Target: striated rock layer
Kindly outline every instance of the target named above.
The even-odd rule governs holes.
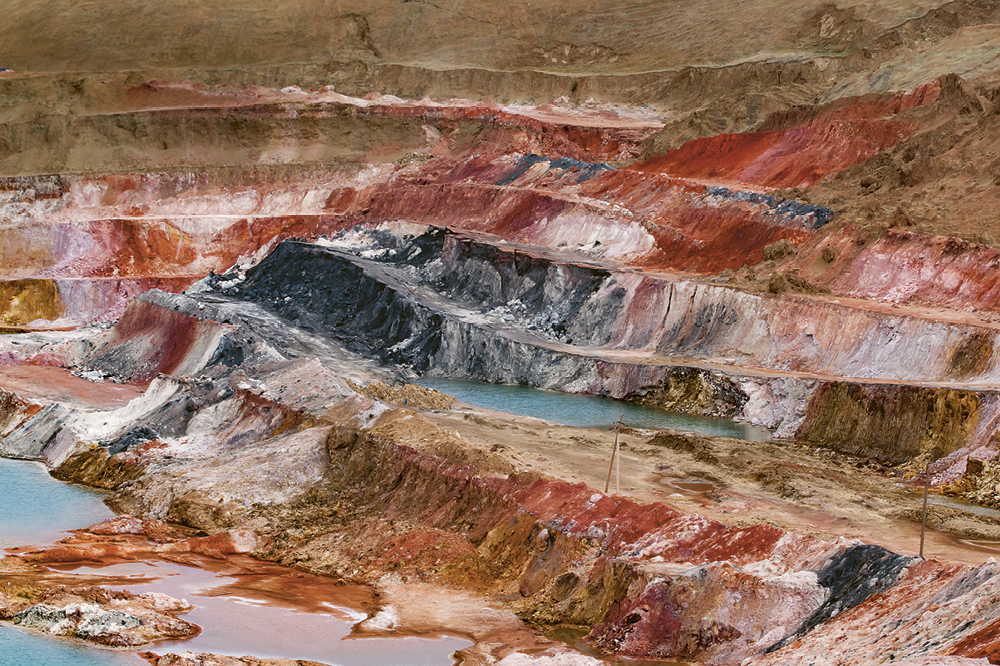
[[[534,5],[329,3],[229,8],[226,20],[169,0],[143,26],[104,7],[53,7],[13,0],[0,32],[0,199],[0,328],[0,399],[0,456],[43,461],[58,477],[111,490],[114,507],[140,516],[94,529],[93,537],[17,553],[17,563],[71,563],[134,555],[153,517],[202,530],[206,536],[145,548],[164,557],[242,553],[379,587],[385,606],[358,625],[358,632],[453,630],[461,622],[413,613],[424,601],[460,596],[477,645],[461,656],[468,664],[593,663],[525,627],[582,626],[596,648],[628,657],[722,663],[997,663],[997,570],[979,542],[951,543],[973,565],[923,559],[838,534],[912,544],[916,509],[903,482],[923,480],[996,506],[1000,376],[996,232],[996,8],[975,2],[896,2],[838,7],[827,3],[543,3]],[[453,412],[451,398],[402,383],[421,375],[513,383],[611,397],[769,426],[779,439],[761,443],[625,430],[625,493],[599,493],[607,459],[594,433],[476,411]],[[57,633],[131,645],[192,630],[169,601],[66,589],[9,609],[7,620]],[[937,505],[929,523],[981,541],[997,535],[989,523]],[[203,654],[150,657],[162,664],[264,663]],[[209,37],[195,48],[181,36]]]
[[[740,303],[781,305],[784,299],[748,294],[720,285],[665,281],[593,260],[570,262],[551,252],[480,235],[433,229],[414,237],[358,229],[315,244],[287,241],[254,267],[208,278],[183,296],[152,291],[135,300],[114,328],[57,348],[40,333],[10,337],[7,346],[60,357],[85,375],[65,380],[83,395],[93,378],[115,379],[144,392],[127,403],[41,405],[25,393],[11,400],[4,454],[47,461],[59,476],[115,490],[113,505],[134,514],[179,522],[213,534],[249,532],[258,556],[375,584],[387,572],[457,586],[499,599],[534,626],[583,625],[598,648],[632,657],[690,659],[718,665],[811,655],[828,629],[855,617],[884,617],[886,605],[903,605],[906,621],[872,638],[902,659],[933,654],[995,657],[984,639],[1000,606],[992,601],[993,564],[975,568],[922,562],[873,545],[798,535],[771,525],[732,526],[657,502],[645,503],[527,471],[493,449],[476,449],[426,423],[421,415],[366,395],[360,386],[415,371],[562,386],[626,395],[655,387],[696,367],[717,387],[719,402],[757,410],[794,376],[807,390],[788,398],[787,413],[804,412],[798,436],[830,437],[837,415],[874,404],[812,371],[721,363],[712,354],[744,315]],[[881,450],[868,454],[891,462],[950,452],[967,443],[986,408],[979,392],[929,388],[889,375],[870,390],[903,391],[883,409]],[[644,329],[631,300],[662,286],[679,302]],[[677,296],[688,288],[730,295],[728,310]],[[96,556],[69,546],[24,557],[38,561],[63,561]],[[977,608],[911,628],[907,622],[952,604],[966,610],[971,597]],[[941,573],[936,595],[914,595],[910,588],[926,568]],[[862,420],[853,437],[862,445],[874,426]],[[956,421],[941,415],[949,401],[964,406]],[[870,648],[861,640],[853,652],[842,650],[847,663]],[[914,331],[942,325],[911,317]],[[779,350],[787,341],[762,336],[758,341]],[[685,329],[668,318],[702,324]],[[877,317],[878,313],[855,309],[854,316]],[[899,424],[922,423],[920,431]]]

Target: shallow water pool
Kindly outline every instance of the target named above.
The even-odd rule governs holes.
[[[63,531],[85,527],[100,522],[113,516],[113,512],[103,503],[104,493],[81,486],[61,482],[51,477],[41,464],[32,462],[0,459],[0,549],[16,546],[48,544],[60,538]]]
[[[439,390],[471,405],[513,414],[534,417],[565,425],[581,427],[608,427],[623,417],[624,424],[629,427],[684,430],[706,435],[737,438],[749,441],[767,441],[772,433],[768,429],[721,418],[682,414],[604,397],[579,395],[539,389],[527,386],[492,384],[468,380],[428,378],[422,378],[415,382],[422,386]]]
[[[228,575],[168,562],[154,561],[94,567],[61,567],[68,572],[79,568],[85,574],[118,578],[112,589],[127,589],[135,593],[155,591],[186,599],[196,608],[182,617],[202,627],[202,633],[188,640],[161,642],[145,648],[160,654],[189,651],[280,658],[307,659],[340,666],[447,666],[453,663],[450,653],[472,645],[470,640],[453,637],[431,638],[426,637],[352,638],[351,627],[366,614],[351,609],[358,592],[338,585],[333,579],[313,578],[305,590],[286,582],[280,595],[300,602],[304,593],[316,598],[312,613],[281,602],[280,598],[254,589],[265,576],[251,576],[250,582]],[[115,515],[101,502],[104,494],[56,480],[38,463],[0,459],[0,548],[27,545],[44,545],[60,538],[65,530],[87,527]],[[0,666],[139,666],[148,663],[136,655],[138,650],[115,650],[0,624]],[[133,579],[134,583],[120,584],[120,578]],[[293,575],[281,569],[277,575]]]
[[[473,645],[468,639],[452,637],[354,637],[351,633],[353,625],[368,615],[355,609],[358,598],[369,595],[363,588],[339,585],[335,579],[307,575],[262,565],[259,573],[251,575],[232,575],[169,562],[149,561],[107,566],[85,572],[105,576],[134,578],[134,583],[113,587],[123,587],[134,593],[158,592],[190,602],[195,608],[181,617],[202,627],[200,635],[188,639],[159,642],[147,648],[154,653],[207,652],[234,656],[251,655],[260,658],[302,659],[340,666],[442,666],[453,664],[450,653]]]
[[[103,648],[95,647],[72,640],[45,636],[28,630],[7,626],[0,626],[0,666],[141,666],[148,663],[133,651],[123,652]]]

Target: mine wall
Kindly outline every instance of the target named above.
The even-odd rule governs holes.
[[[884,3],[608,2],[490,3],[244,2],[213,23],[187,0],[135,0],[138,13],[64,0],[64,11],[38,11],[39,0],[14,0],[0,27],[0,331],[0,375],[0,457],[40,461],[60,479],[106,489],[119,518],[46,547],[11,549],[5,581],[35,565],[122,561],[135,553],[188,563],[238,554],[371,587],[378,615],[390,616],[401,586],[465,600],[530,634],[573,627],[597,650],[625,659],[693,661],[706,666],[955,666],[1000,661],[1000,564],[987,556],[997,550],[999,522],[939,496],[923,507],[932,560],[915,556],[920,482],[995,509],[1000,501],[1000,249],[996,248],[999,3],[967,0]],[[413,383],[420,377],[447,377],[557,389],[767,426],[775,437],[762,441],[629,427],[612,433],[456,406],[452,397]],[[471,666],[588,661],[578,650],[554,647],[555,657],[474,630],[465,616],[457,623],[481,653],[452,657]],[[600,493],[612,437],[625,486]],[[159,520],[196,537],[155,543]],[[216,658],[145,655],[160,664]],[[394,637],[417,632],[400,611]]]
[[[779,434],[895,465],[917,460],[924,462],[988,444],[994,429],[996,399],[976,387],[958,388],[964,382],[984,381],[996,373],[992,331],[850,308],[819,301],[749,293],[719,285],[660,279],[593,264],[563,261],[544,251],[516,250],[482,237],[438,229],[409,240],[383,232],[365,232],[374,243],[366,252],[285,242],[240,282],[218,275],[213,283],[228,298],[260,303],[300,329],[329,336],[360,357],[377,359],[386,366],[402,365],[417,373],[609,395],[689,413],[729,417],[773,428]],[[211,315],[185,304],[186,316],[170,312],[171,298],[153,291],[139,298],[114,329],[115,343],[86,355],[82,368],[129,381],[147,382],[160,373],[173,374],[204,365],[229,336],[227,327],[201,320]],[[877,381],[824,379],[823,374],[844,376],[861,367]],[[936,370],[940,380],[955,382],[955,388],[920,385]],[[621,358],[622,351],[648,353],[641,361]],[[856,336],[848,332],[874,326],[875,335]],[[940,349],[942,341],[955,340],[951,351]],[[249,354],[246,343],[234,353]],[[911,365],[922,352],[922,366]]]
[[[941,380],[980,378],[993,373],[992,334],[957,326],[809,301],[797,302],[705,284],[655,280],[641,275],[555,261],[543,254],[514,250],[439,229],[410,241],[377,231],[368,237],[377,241],[358,255],[335,248],[286,242],[239,282],[226,275],[215,279],[227,297],[259,302],[299,327],[336,338],[354,352],[391,365],[404,365],[417,373],[608,395],[685,412],[729,417],[775,428],[779,434],[894,465],[937,459],[964,448],[984,445],[991,435],[978,426],[991,421],[995,402],[981,389],[924,386],[934,368],[926,355],[936,353]],[[659,363],[618,360],[617,352],[653,348]],[[842,376],[861,366],[879,371],[873,379],[830,382],[825,374]],[[844,332],[872,325],[880,335],[854,336]],[[940,351],[941,338],[957,340],[951,355]],[[906,364],[923,350],[923,372]],[[816,315],[801,320],[806,308]]]
[[[899,465],[913,461],[932,462],[967,446],[974,448],[984,443],[975,437],[980,420],[995,420],[995,393],[953,389],[838,382],[823,382],[810,398],[806,417],[796,433],[796,438],[832,447],[840,452],[876,460],[889,465]]]
[[[505,595],[520,616],[537,627],[570,624],[590,629],[589,640],[605,650],[639,658],[681,658],[728,666],[748,658],[806,660],[817,632],[856,630],[890,604],[908,607],[906,618],[934,612],[936,620],[915,644],[905,623],[865,636],[866,649],[912,657],[974,643],[985,657],[999,655],[982,633],[994,615],[970,618],[969,598],[1000,595],[994,564],[974,569],[921,562],[872,546],[793,535],[771,525],[729,526],[667,507],[603,495],[588,487],[516,471],[485,452],[473,457],[444,448],[421,451],[374,432],[417,416],[363,397],[316,361],[283,358],[267,348],[249,320],[229,319],[237,304],[258,303],[298,329],[338,338],[359,356],[385,353],[384,362],[484,379],[567,383],[594,392],[645,388],[648,401],[704,410],[771,409],[783,396],[788,412],[804,411],[800,436],[817,444],[832,443],[837,419],[851,414],[858,452],[889,462],[946,453],[975,431],[985,412],[973,391],[883,384],[855,386],[791,378],[606,361],[558,338],[575,333],[610,298],[610,312],[628,313],[615,273],[590,265],[563,265],[538,254],[506,252],[439,229],[416,242],[381,232],[362,232],[352,251],[346,234],[322,246],[288,241],[246,274],[215,275],[185,296],[152,291],[138,298],[83,367],[140,383],[157,376],[144,396],[112,417],[43,408],[4,439],[4,455],[47,459],[61,478],[114,488],[117,508],[214,532],[254,523],[265,535],[259,554],[314,571],[374,582],[387,571],[409,572],[476,591]],[[305,512],[311,529],[292,539],[282,518],[291,506]],[[501,326],[507,317],[518,323],[544,321],[535,339],[519,339]],[[494,298],[472,313],[460,294],[477,288]],[[357,426],[328,425],[330,405],[356,418]],[[614,326],[592,334],[597,350],[618,340]],[[918,426],[941,433],[928,441],[898,436]],[[404,279],[430,270],[443,263],[428,285]],[[909,584],[914,575],[926,580],[919,596]],[[169,460],[158,457],[164,442],[172,448]],[[280,475],[272,467],[276,455],[284,461]],[[513,368],[519,377],[501,376],[501,368]]]
[[[518,323],[543,341],[577,346],[577,352],[597,356],[642,349],[658,359],[682,358],[794,374],[845,377],[900,383],[989,381],[999,373],[993,350],[996,334],[991,328],[944,322],[841,305],[835,302],[804,297],[781,297],[693,281],[659,279],[633,272],[581,267],[533,258],[531,251],[480,249],[457,252],[442,245],[448,232],[438,231],[434,246],[393,240],[361,257],[332,248],[284,247],[248,273],[246,283],[230,288],[228,295],[261,302],[266,300],[287,318],[308,321],[310,314],[330,310],[321,324],[333,331],[339,321],[347,322],[358,307],[371,307],[374,291],[361,296],[350,283],[362,281],[365,290],[382,290],[371,282],[406,286],[410,299],[426,309],[460,313],[466,323],[476,321],[469,311],[475,295],[491,294],[495,320]],[[376,334],[379,347],[390,347],[408,339],[401,321]],[[559,285],[588,273],[586,285],[570,289]],[[393,313],[387,311],[367,320],[382,326]],[[351,337],[363,336],[365,331],[351,330]],[[423,274],[429,275],[428,284],[419,284]],[[503,304],[498,295],[514,299]]]
[[[993,615],[969,622],[969,595],[996,596],[997,570],[991,563],[977,569],[923,562],[859,542],[822,540],[786,533],[773,526],[734,527],[655,504],[641,505],[625,498],[605,496],[584,485],[546,479],[528,472],[503,474],[486,471],[504,464],[481,454],[475,462],[457,450],[424,452],[361,429],[335,425],[276,438],[282,448],[266,443],[250,444],[238,454],[251,462],[278,450],[303,464],[296,476],[301,496],[276,496],[265,480],[262,501],[250,509],[224,499],[235,480],[224,474],[203,478],[198,466],[224,464],[226,459],[163,471],[123,484],[115,498],[120,507],[162,514],[206,530],[228,529],[249,520],[274,536],[259,554],[318,573],[350,573],[357,580],[375,580],[387,572],[419,576],[481,592],[506,595],[521,617],[539,627],[567,624],[591,628],[589,639],[601,648],[637,658],[685,658],[708,664],[733,664],[771,652],[779,659],[798,660],[810,653],[811,642],[798,640],[833,625],[843,630],[871,620],[887,605],[908,605],[906,618],[941,609],[963,609],[936,615],[938,624],[914,643],[907,624],[891,625],[855,645],[857,663],[870,663],[860,650],[890,647],[900,658],[951,649],[960,642],[975,643]],[[282,530],[261,525],[283,520],[285,506],[299,506],[298,520],[310,526],[304,537],[294,539]],[[242,483],[269,472],[253,463],[242,467]],[[404,410],[384,413],[383,422],[417,418]],[[924,594],[912,594],[912,578],[921,580]],[[990,646],[982,654],[997,656]]]
[[[393,162],[406,155],[432,147],[427,130],[453,137],[462,150],[520,143],[524,150],[544,151],[560,158],[616,160],[638,157],[640,144],[654,131],[649,128],[597,128],[571,123],[556,125],[482,105],[431,108],[388,104],[334,103],[320,98],[297,102],[290,99],[267,101],[216,99],[207,94],[204,104],[191,108],[160,108],[153,101],[150,108],[75,116],[52,114],[35,116],[26,122],[0,124],[0,143],[4,156],[0,161],[0,174],[11,177],[66,173],[82,174],[264,163],[290,145],[297,146],[297,161],[316,165],[329,162]]]
[[[833,219],[831,210],[752,192],[702,185],[657,174],[612,169],[598,162],[575,163],[534,154],[493,157],[474,156],[458,162],[439,161],[415,172],[404,171],[391,180],[359,192],[349,186],[329,198],[330,209],[373,225],[389,220],[402,220],[490,233],[512,241],[551,247],[586,248],[600,255],[647,268],[668,268],[706,274],[763,261],[765,245],[783,240],[800,243],[812,237],[811,231]]]
[[[236,528],[248,521],[274,540],[263,539],[261,555],[321,573],[353,572],[354,579],[375,581],[387,571],[417,575],[481,592],[508,594],[519,615],[539,628],[567,623],[593,629],[589,639],[604,649],[639,658],[686,658],[709,664],[736,664],[770,650],[791,659],[810,645],[796,641],[833,623],[853,625],[888,603],[918,605],[909,612],[967,604],[969,595],[994,595],[996,568],[939,567],[920,596],[905,587],[915,567],[926,578],[926,566],[876,547],[849,542],[827,542],[787,533],[773,526],[735,527],[678,512],[662,504],[645,505],[595,492],[589,486],[545,479],[531,473],[497,473],[507,464],[484,453],[470,458],[459,449],[423,452],[361,429],[341,425],[312,427],[301,413],[246,390],[227,391],[227,382],[209,370],[199,382],[174,383],[160,406],[141,418],[147,425],[74,455],[56,469],[57,476],[117,490],[114,502],[120,509],[172,519],[211,532]],[[235,400],[247,408],[214,448],[156,463],[156,440],[198,431],[193,422]],[[946,614],[927,633],[938,649],[958,641],[975,642],[989,617],[968,623],[966,611],[951,621]],[[283,510],[304,504],[309,510],[306,537],[289,540]],[[904,625],[872,637],[872,641],[905,641],[910,634]],[[900,647],[898,655],[920,655],[927,643]],[[277,454],[288,464],[277,478],[269,461]],[[408,411],[383,412],[382,420],[416,418]]]
[[[424,148],[426,140],[421,121],[402,118],[375,118],[357,115],[353,109],[297,114],[278,105],[234,109],[192,109],[91,116],[70,119],[66,116],[53,116],[32,122],[3,125],[0,138],[5,157],[0,163],[0,172],[13,175],[28,175],[67,172],[102,172],[170,166],[200,166],[257,162],[261,155],[285,145],[307,141],[315,162],[365,154],[372,146],[372,137],[380,134],[393,149],[389,157],[396,158],[408,151]],[[192,137],[199,137],[203,144],[199,150],[192,150]]]

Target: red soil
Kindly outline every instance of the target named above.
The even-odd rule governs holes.
[[[636,171],[665,173],[672,176],[707,181],[726,181],[770,188],[810,187],[830,175],[885,151],[914,132],[918,126],[915,122],[888,119],[888,117],[936,101],[940,93],[940,84],[936,81],[893,97],[856,98],[845,105],[843,100],[823,107],[797,108],[773,116],[762,124],[759,131],[736,134],[724,134],[693,140],[674,150],[631,167]]]
[[[770,188],[810,187],[829,175],[883,152],[911,134],[918,128],[916,122],[855,120],[778,131],[720,135],[693,140],[674,150],[631,167],[637,171],[666,173],[672,176],[707,181],[728,181]]]

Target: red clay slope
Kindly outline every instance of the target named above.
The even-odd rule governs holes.
[[[936,81],[882,101],[860,98],[855,104],[844,106],[840,103],[813,111],[793,110],[764,122],[762,131],[721,135],[693,140],[674,150],[631,167],[637,171],[666,173],[672,176],[712,182],[726,181],[770,188],[810,187],[825,177],[885,151],[914,132],[918,126],[913,122],[889,119],[892,115],[936,101],[941,87]],[[766,128],[785,125],[800,118],[798,126],[777,129]]]

